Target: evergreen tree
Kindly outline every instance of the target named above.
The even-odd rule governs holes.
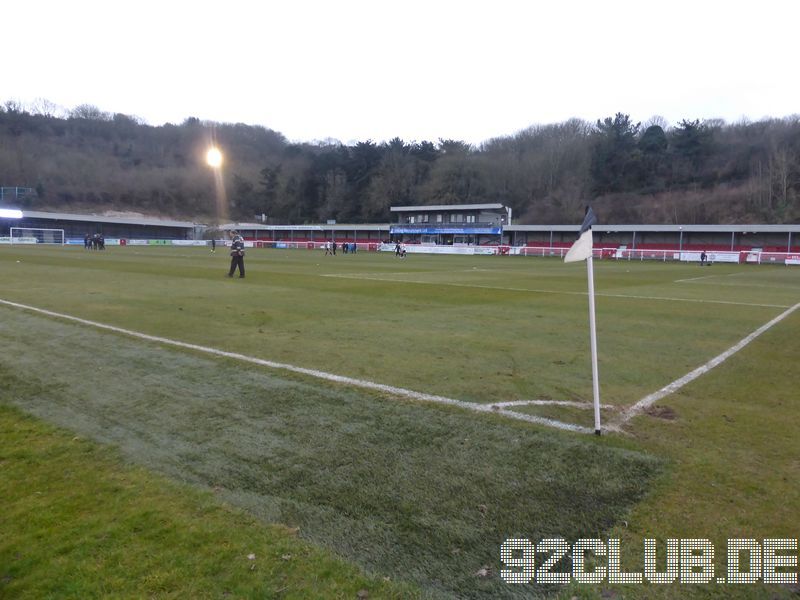
[[[593,138],[593,148],[591,166],[594,193],[600,194],[625,191],[638,183],[641,164],[641,153],[636,145],[640,124],[631,122],[629,115],[618,113],[613,117],[608,117],[601,121],[597,121]]]

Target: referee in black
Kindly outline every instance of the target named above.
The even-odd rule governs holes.
[[[244,239],[235,231],[230,232],[232,236],[231,251],[231,262],[228,277],[232,277],[238,266],[239,272],[239,278],[245,278],[244,253]]]

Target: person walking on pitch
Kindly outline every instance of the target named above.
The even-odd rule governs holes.
[[[239,271],[239,278],[245,278],[244,253],[244,239],[235,231],[230,232],[232,236],[231,251],[231,262],[228,277],[232,277],[237,267]]]

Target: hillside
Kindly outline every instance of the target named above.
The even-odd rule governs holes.
[[[192,117],[177,125],[150,126],[131,116],[106,113],[86,104],[61,117],[7,101],[0,109],[0,185],[30,187],[37,192],[20,202],[22,208],[67,211],[127,211],[197,220],[213,219],[217,213],[214,174],[203,159],[210,142],[215,141],[226,155],[222,173],[230,217],[246,221],[265,214],[269,223],[352,222],[388,222],[390,205],[500,202],[513,208],[516,223],[557,223],[578,221],[583,205],[591,201],[605,223],[786,223],[800,220],[800,117],[735,123],[684,120],[671,127],[658,117],[640,125],[622,113],[590,123],[575,119],[560,124],[536,125],[510,136],[494,138],[476,148],[458,140],[406,141],[396,138],[380,145],[368,140],[349,146],[336,142],[290,143],[281,133],[259,126],[202,122]]]

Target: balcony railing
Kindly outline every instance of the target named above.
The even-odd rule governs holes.
[[[480,229],[501,227],[503,223],[499,222],[439,222],[417,223],[407,223],[403,222],[392,224],[392,226],[401,227],[405,229],[420,229],[418,230],[439,228],[446,229],[454,228],[465,229]]]

